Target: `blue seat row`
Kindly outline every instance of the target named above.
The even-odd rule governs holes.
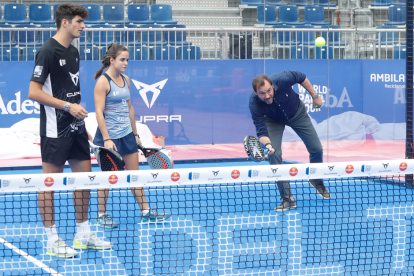
[[[293,26],[291,25],[284,25],[282,26],[274,26],[274,28],[282,29],[280,28],[286,29],[286,31],[278,31],[273,33],[273,44],[286,45],[293,45],[291,44],[300,45],[315,45],[316,33],[314,32],[306,32],[298,31],[294,32],[293,28],[310,29],[314,29],[314,26],[304,25]],[[329,32],[328,28],[331,29],[340,29],[340,27],[335,25],[324,25],[317,31],[321,32],[321,36],[326,40],[326,44],[330,46],[343,46],[347,45],[346,43],[341,41],[341,32]],[[324,29],[328,29],[325,32]],[[329,33],[329,39],[327,38]]]
[[[326,25],[330,22],[325,22],[324,11],[324,7],[318,6],[306,6],[304,11],[305,15],[304,22],[299,22],[299,8],[296,6],[283,6],[279,7],[279,21],[277,21],[277,15],[275,6],[264,6],[257,6],[257,24],[274,25],[299,25],[303,24],[320,25]],[[387,25],[404,25],[406,21],[406,7],[399,5],[388,7],[388,22],[384,23]]]
[[[172,5],[158,4],[151,5],[151,21],[149,17],[149,6],[144,4],[132,4],[128,6],[127,20],[125,20],[124,4],[103,4],[103,21],[101,18],[101,7],[97,4],[80,4],[88,10],[89,14],[89,18],[84,22],[87,24],[99,24],[103,23],[116,24],[124,23],[139,24],[177,24],[177,21],[172,20]],[[50,4],[37,4],[29,4],[29,20],[27,20],[26,5],[24,4],[4,4],[4,20],[1,20],[0,23],[15,24],[29,23],[38,24],[44,24],[55,23],[52,19],[52,7]],[[53,9],[55,12],[60,4],[54,4]]]
[[[199,46],[183,46],[179,47],[165,46],[159,46],[151,48],[146,46],[129,46],[129,60],[195,60],[201,58],[201,51]],[[37,52],[41,47],[2,47],[0,53],[0,61],[34,61]],[[105,54],[107,49],[106,47],[100,47],[93,45],[89,46],[80,46],[79,51],[81,61],[82,60],[101,60]]]
[[[325,22],[324,15],[324,7],[313,6],[309,6],[305,7],[305,22],[299,22],[299,10],[297,6],[283,6],[279,7],[279,21],[277,21],[276,10],[276,6],[257,6],[257,24],[274,25],[299,25],[303,24],[322,25],[327,25],[330,23]]]
[[[119,25],[115,25],[115,28],[124,28],[126,31],[101,31],[83,32],[80,41],[81,45],[96,45],[98,46],[107,45],[113,42],[126,45],[135,45],[156,46],[167,45],[178,46],[191,45],[191,42],[186,41],[186,36],[185,25],[173,24],[163,26],[166,28],[174,28],[178,31],[162,31],[163,27],[159,25],[154,25],[150,24],[146,25],[140,25],[140,28],[150,29],[154,29],[154,31],[128,31],[126,26],[121,24]],[[92,29],[104,28],[112,28],[112,25],[96,24],[91,26]],[[133,24],[128,26],[136,28]]]
[[[191,42],[186,41],[186,36],[185,25],[171,24],[173,25],[165,25],[165,28],[178,29],[175,31],[163,31],[162,26],[149,24],[150,25],[140,25],[140,28],[158,29],[155,31],[128,31],[126,27],[126,31],[108,31],[104,30],[84,31],[80,38],[80,45],[90,45],[103,46],[108,45],[113,42],[126,45],[162,46],[163,45],[180,46],[191,45]],[[56,24],[45,24],[41,26],[42,29],[47,28],[51,30],[33,31],[18,30],[22,28],[37,28],[37,25],[23,24],[19,24],[12,28],[8,25],[0,25],[0,42],[3,47],[11,45],[28,46],[38,46],[43,44],[49,38],[56,34]],[[91,29],[112,28],[112,25],[102,24],[95,24],[90,27]],[[125,24],[115,25],[115,28],[125,28]],[[138,26],[132,25],[127,25],[131,27],[135,28]]]
[[[331,5],[330,0],[312,0],[310,4],[308,0],[289,0],[289,5],[302,6],[307,6],[311,5],[329,7],[336,7],[337,5],[336,4],[332,4]],[[263,0],[241,0],[241,5],[257,6],[261,6],[265,4],[261,1]],[[286,5],[286,3],[283,3],[282,0],[266,0],[266,5],[281,6]]]

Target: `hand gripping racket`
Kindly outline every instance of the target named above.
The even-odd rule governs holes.
[[[265,160],[265,156],[269,150],[265,147],[264,147],[256,137],[249,135],[245,137],[244,142],[244,147],[247,154],[253,161],[260,162]]]
[[[91,149],[95,156],[100,167],[102,171],[116,171],[125,170],[125,163],[122,157],[119,153],[114,150],[105,148],[94,145],[90,140],[89,143]]]
[[[173,160],[169,153],[164,149],[166,148],[157,149],[159,148],[146,148],[144,147],[140,144],[138,144],[138,149],[142,151],[142,152],[146,158],[149,165],[151,169],[172,169],[174,164]]]

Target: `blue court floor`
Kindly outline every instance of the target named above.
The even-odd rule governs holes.
[[[38,210],[36,193],[0,194],[0,238],[27,253],[25,258],[0,242],[0,275],[192,275],[378,275],[414,275],[413,191],[390,180],[356,179],[329,179],[324,182],[332,196],[331,200],[323,200],[307,182],[291,182],[298,209],[276,214],[274,209],[281,201],[276,184],[267,182],[240,184],[228,183],[179,187],[158,187],[146,189],[147,198],[152,208],[172,214],[169,220],[155,224],[140,223],[139,208],[129,189],[111,190],[108,202],[108,212],[120,225],[115,229],[98,228],[94,225],[97,214],[97,191],[92,189],[90,207],[90,222],[97,235],[113,242],[115,246],[110,250],[82,250],[75,259],[59,259],[45,254],[46,239]],[[56,218],[59,235],[71,246],[75,231],[75,217],[71,191],[55,193]],[[233,166],[259,166],[263,163],[246,162],[226,163],[207,163],[177,164],[175,168]],[[0,174],[40,173],[39,169],[22,171],[2,171]],[[53,268],[58,274],[51,274],[40,266]],[[145,165],[140,169],[149,169]]]

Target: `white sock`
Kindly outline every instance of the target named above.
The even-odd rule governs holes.
[[[147,210],[144,210],[140,213],[144,216],[147,215],[149,213],[150,209],[145,209]]]
[[[54,224],[53,226],[49,227],[45,227],[45,231],[47,235],[48,239],[48,241],[47,243],[49,248],[55,241],[57,241],[59,238],[56,227]]]
[[[99,213],[99,217],[100,217],[106,214],[106,212],[104,213]]]
[[[90,231],[90,227],[88,221],[87,221],[80,223],[76,223],[77,233],[78,238],[83,239],[88,238],[89,236]]]

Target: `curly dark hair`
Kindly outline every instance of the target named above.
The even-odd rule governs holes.
[[[82,6],[69,4],[68,3],[64,3],[58,6],[55,14],[55,18],[58,30],[60,29],[62,20],[67,19],[70,23],[74,17],[78,15],[84,19],[86,19],[89,17],[89,13],[86,9],[86,8]]]

